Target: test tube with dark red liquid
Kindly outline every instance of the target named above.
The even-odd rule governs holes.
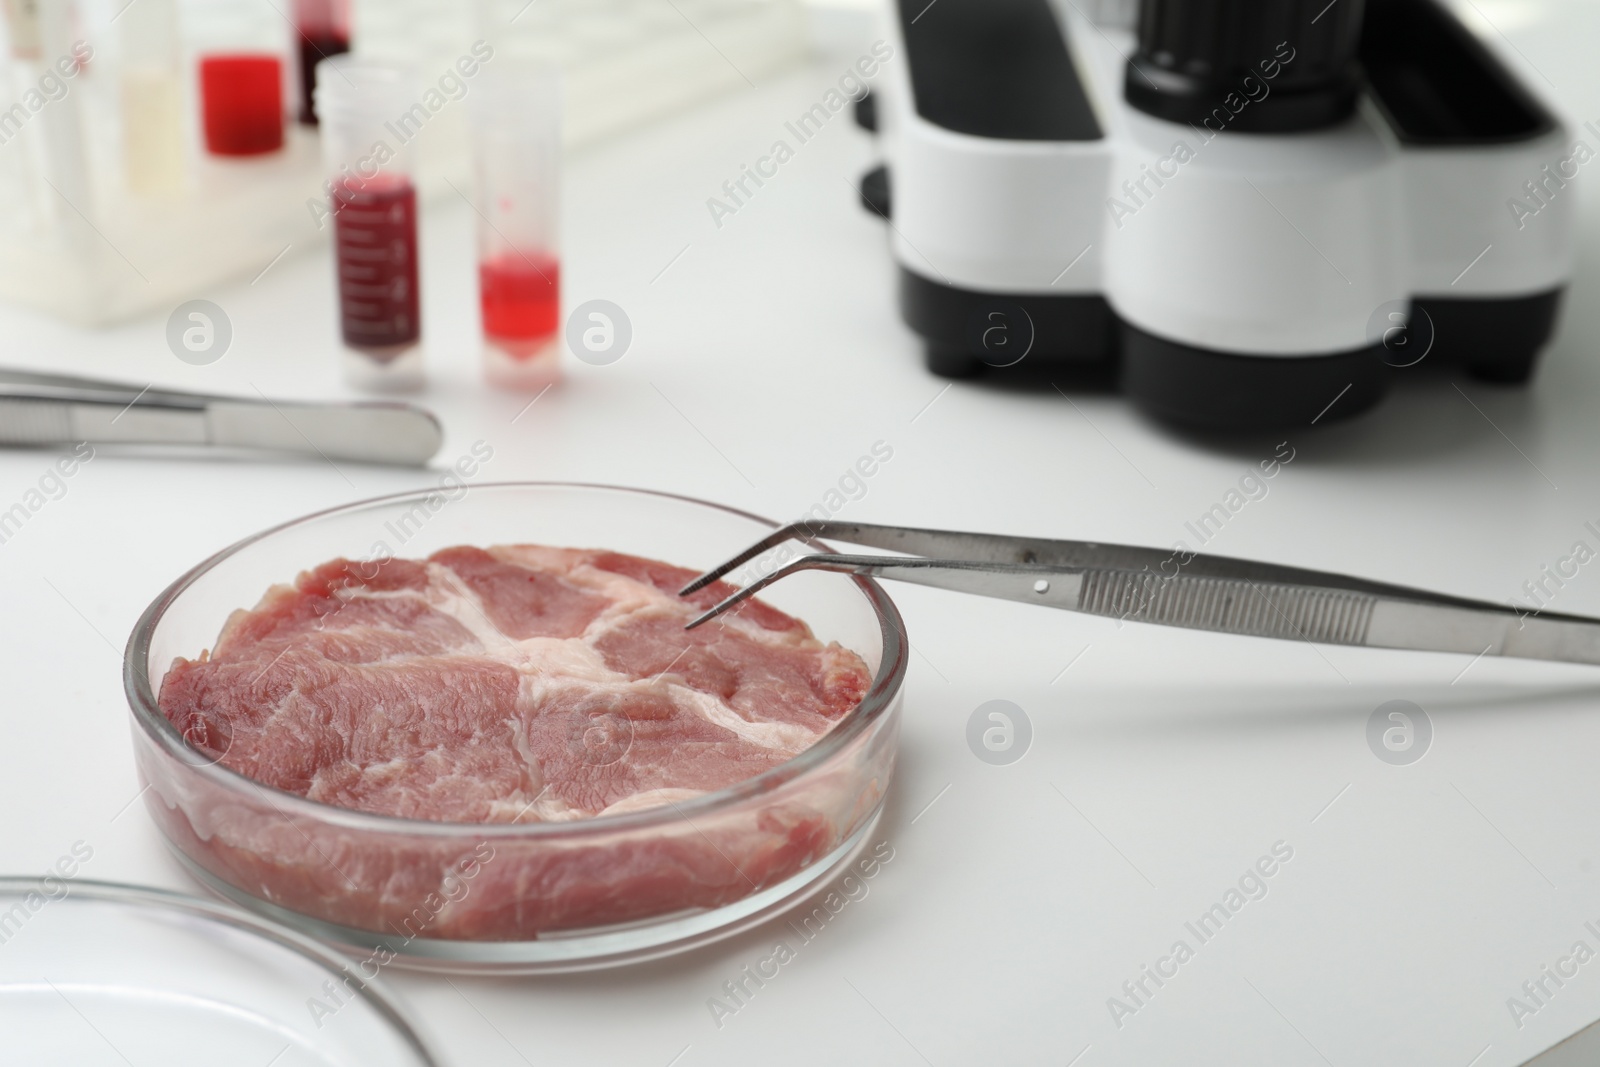
[[[491,385],[537,391],[560,377],[561,266],[559,252],[560,111],[560,76],[554,67],[515,65],[485,71],[471,101],[478,210],[479,280],[486,376]]]
[[[410,143],[401,141],[385,123],[406,111],[419,97],[413,78],[405,71],[344,55],[321,61],[317,67],[316,96],[334,241],[334,258],[346,381],[359,388],[395,391],[419,388],[423,379],[420,318],[417,196],[412,177]]]
[[[298,121],[305,125],[318,125],[315,103],[316,67],[321,60],[350,52],[350,17],[348,0],[295,0],[294,10],[300,93]]]

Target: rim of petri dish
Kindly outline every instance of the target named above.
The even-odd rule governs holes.
[[[340,979],[353,961],[333,949],[286,926],[231,904],[153,887],[76,877],[64,880],[68,888],[65,895],[55,899],[63,905],[80,899],[122,906],[129,910],[181,915],[206,923],[230,927],[289,951]],[[367,1002],[426,1067],[443,1067],[443,1062],[411,1023],[408,1011],[379,978],[361,978],[353,993]],[[0,899],[18,898],[41,891],[41,876],[0,876]]]
[[[880,665],[864,698],[820,740],[790,760],[742,782],[689,800],[635,812],[556,823],[500,823],[423,820],[366,812],[326,804],[264,784],[218,763],[197,763],[191,758],[196,751],[162,713],[148,675],[148,657],[153,635],[168,610],[196,580],[245,549],[279,533],[337,515],[381,509],[438,492],[434,487],[377,497],[318,511],[267,529],[237,542],[203,560],[168,586],[143,613],[133,629],[124,654],[124,688],[137,723],[170,755],[185,762],[192,772],[230,790],[248,789],[268,792],[285,812],[294,812],[349,829],[453,838],[464,833],[488,840],[543,837],[573,839],[590,831],[602,833],[677,825],[698,815],[758,797],[800,777],[850,745],[889,711],[905,680],[909,647],[902,617],[879,583],[863,576],[848,576],[868,601],[879,623],[883,645]],[[660,498],[720,511],[777,530],[782,524],[757,514],[681,494],[598,483],[548,481],[508,481],[471,484],[466,493],[513,489],[577,489]],[[834,551],[823,541],[810,541],[821,551]]]

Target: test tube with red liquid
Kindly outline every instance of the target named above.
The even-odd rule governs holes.
[[[196,7],[192,30],[198,61],[198,84],[202,138],[209,155],[227,158],[261,156],[283,149],[286,107],[284,78],[287,40],[284,23],[269,4],[255,0],[226,0]]]
[[[410,148],[386,124],[416,102],[419,90],[409,72],[341,54],[317,64],[315,100],[320,126],[334,244],[334,258],[346,381],[359,388],[395,391],[419,388],[423,379],[419,288],[418,201],[412,175]]]
[[[258,155],[275,152],[283,147],[284,133],[282,62],[279,56],[266,52],[229,51],[202,55],[198,64],[204,138],[207,149],[213,155],[234,157]]]
[[[478,217],[479,283],[486,377],[491,384],[511,389],[538,390],[560,377],[561,301],[559,239],[560,130],[560,80],[555,67],[510,65],[486,71],[471,100]]]
[[[300,91],[298,120],[301,124],[316,126],[318,122],[315,104],[316,66],[323,59],[350,52],[350,23],[349,0],[295,0],[294,11]]]

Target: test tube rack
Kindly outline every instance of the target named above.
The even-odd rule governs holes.
[[[90,0],[40,0],[49,12],[37,63],[47,63],[82,37],[94,54],[61,95],[27,117],[0,148],[0,299],[85,326],[104,326],[173,307],[231,280],[251,280],[281,258],[321,244],[328,232],[310,206],[325,199],[316,130],[291,124],[282,152],[246,161],[209,158],[199,146],[194,85],[186,85],[187,136],[184,186],[170,197],[135,196],[124,181],[116,79],[120,61],[111,24],[116,5]],[[807,24],[801,0],[539,0],[480,0],[476,5],[440,0],[353,0],[354,48],[360,54],[414,68],[424,91],[437,85],[480,40],[488,43],[495,60],[541,60],[560,66],[564,82],[564,140],[569,149],[657,118],[800,60],[807,48]],[[466,105],[449,93],[417,137],[419,186],[429,201],[471,187]],[[38,69],[0,58],[0,92],[21,99]],[[184,56],[191,83],[195,56]]]

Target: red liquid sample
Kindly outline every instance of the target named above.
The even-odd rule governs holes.
[[[298,119],[301,124],[315,126],[319,122],[314,108],[315,72],[316,64],[322,59],[345,53],[350,50],[349,35],[326,29],[304,29],[298,30],[300,85],[300,109]]]
[[[283,144],[282,64],[278,57],[264,54],[216,54],[200,59],[200,83],[202,102],[202,122],[207,149],[216,156],[247,156],[277,151]]]
[[[387,362],[420,338],[419,294],[415,190],[406,178],[383,175],[368,181],[352,179],[334,185],[335,252],[342,335],[347,346],[367,350],[381,362]]]
[[[547,254],[533,253],[526,255],[510,253],[480,263],[480,292],[484,333],[487,339],[514,355],[528,356],[559,329],[560,287],[560,261]]]

